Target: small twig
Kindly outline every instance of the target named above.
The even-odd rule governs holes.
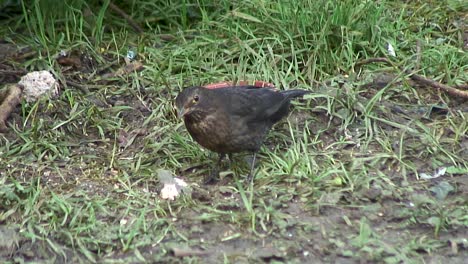
[[[123,67],[119,68],[116,72],[113,72],[102,75],[102,78],[105,79],[113,78],[117,76],[120,76],[127,75],[135,71],[139,71],[143,69],[143,65],[142,63],[138,61],[135,61],[128,64]]]
[[[28,58],[36,56],[36,54],[37,52],[33,50],[34,51],[29,51],[24,53],[20,53],[20,54],[14,56],[15,60],[16,61],[20,61],[24,59],[28,59]]]
[[[410,74],[410,78],[415,81],[435,88],[443,90],[452,95],[461,97],[468,98],[468,91],[465,91],[459,90],[450,86],[440,83],[417,74],[412,74],[408,72]]]
[[[117,6],[111,2],[109,4],[110,9],[111,9],[116,12],[125,19],[127,20],[127,21],[134,30],[138,33],[143,33],[143,29],[127,14]]]
[[[96,76],[94,75],[100,74],[105,71],[106,71],[114,66],[119,65],[119,60],[115,60],[99,68],[89,75],[87,78],[89,80],[93,79]]]
[[[28,72],[24,70],[0,70],[0,74],[3,75],[3,74],[7,75],[11,75],[20,76],[24,75]]]
[[[398,67],[401,70],[408,74],[411,79],[421,84],[429,86],[446,91],[448,94],[459,97],[468,98],[468,91],[463,91],[455,88],[435,81],[427,78],[421,75],[419,75],[409,70],[404,70]],[[380,62],[385,63],[389,65],[395,66],[393,62],[386,58],[381,57],[379,58],[372,58],[364,60],[357,62],[355,66],[359,67],[363,65],[376,62]]]
[[[90,92],[88,88],[78,83],[73,82],[68,80],[66,80],[66,84],[68,85],[76,88],[83,92],[85,94],[89,94]]]
[[[377,62],[381,62],[385,63],[389,65],[393,65],[393,64],[390,60],[386,58],[381,57],[379,58],[371,58],[363,60],[360,61],[355,64],[355,67],[360,67],[360,66],[368,64]]]

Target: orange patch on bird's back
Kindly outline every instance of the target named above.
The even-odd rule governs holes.
[[[266,88],[264,87],[271,88],[275,88],[275,85],[272,84],[268,82],[262,81],[247,81],[243,80],[238,82],[230,81],[221,82],[209,84],[202,86],[208,89],[215,89],[228,87],[245,86],[250,85],[259,88]]]

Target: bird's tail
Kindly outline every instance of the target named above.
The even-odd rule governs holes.
[[[281,91],[282,94],[286,96],[285,100],[286,99],[290,99],[293,98],[300,97],[306,94],[311,93],[311,91],[296,89],[291,90]]]
[[[275,107],[271,107],[268,111],[269,112],[270,120],[274,123],[278,122],[278,121],[288,113],[289,103],[292,98],[296,98],[312,92],[305,90],[295,89],[293,90],[288,90],[279,92],[284,96],[284,97],[281,103],[275,104]]]

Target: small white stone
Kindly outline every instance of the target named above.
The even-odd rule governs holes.
[[[23,95],[27,102],[34,102],[38,100],[38,99],[45,94],[57,95],[58,91],[58,83],[50,72],[46,71],[35,71],[29,73],[22,77],[18,83],[24,87],[23,91]]]
[[[387,46],[388,54],[391,56],[396,57],[396,53],[394,47],[390,44],[392,43],[388,43]]]
[[[174,200],[179,194],[179,192],[177,189],[175,184],[165,184],[162,190],[161,191],[161,198],[164,199]]]

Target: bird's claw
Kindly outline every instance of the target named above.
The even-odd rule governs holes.
[[[219,171],[217,170],[213,170],[209,175],[205,177],[203,182],[205,185],[215,183],[217,180],[219,175]]]
[[[247,183],[249,184],[253,182],[254,174],[250,173],[247,175]]]

